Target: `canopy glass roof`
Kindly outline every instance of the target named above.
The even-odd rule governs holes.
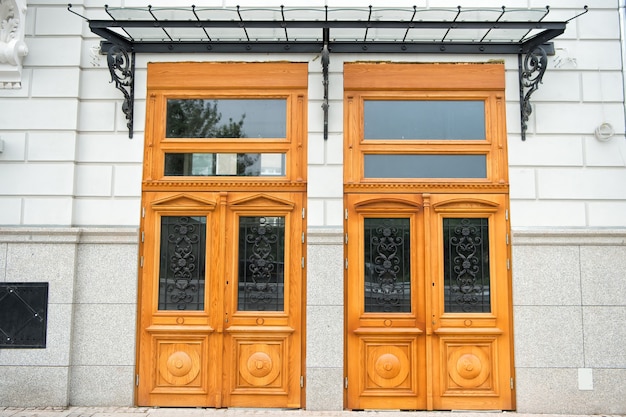
[[[88,20],[92,31],[113,43],[129,47],[136,52],[197,52],[210,50],[224,52],[238,52],[245,43],[244,52],[319,52],[321,42],[325,40],[324,29],[333,52],[427,52],[436,51],[447,52],[524,53],[564,32],[567,23],[587,10],[572,11],[572,15],[562,20],[550,20],[550,8],[533,9],[493,8],[457,8],[453,9],[408,7],[298,8],[230,8],[170,7],[116,8],[104,6],[110,20]],[[460,50],[458,46],[475,47],[466,51]]]

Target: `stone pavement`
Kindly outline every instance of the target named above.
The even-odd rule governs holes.
[[[493,412],[433,411],[429,412],[423,411],[323,411],[295,410],[248,408],[215,409],[207,408],[161,408],[139,407],[37,407],[27,408],[5,407],[0,406],[0,417],[489,417],[489,415],[502,415],[502,417],[592,417],[584,415],[562,414],[529,414],[513,412]],[[614,415],[602,415],[602,417],[626,417]]]

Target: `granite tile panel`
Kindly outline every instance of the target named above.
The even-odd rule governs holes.
[[[600,368],[619,368],[626,369],[626,325],[626,306],[622,307],[583,306],[584,340],[585,367]]]
[[[8,247],[6,262],[6,282],[49,282],[49,296],[48,300],[49,304],[62,303],[72,303],[74,287],[74,274],[76,250],[76,244],[60,244],[56,242],[45,244],[11,243]]]
[[[306,409],[312,411],[318,410],[329,411],[334,410],[338,411],[343,410],[343,368],[307,368],[306,385]]]
[[[513,291],[514,305],[580,305],[581,301],[580,284],[580,263],[579,248],[575,246],[513,246]]]
[[[614,306],[626,306],[626,290],[623,283],[626,273],[626,246],[581,246],[580,252],[582,298],[583,305]]]
[[[70,391],[70,404],[78,406],[132,406],[134,401],[134,380],[135,370],[134,366],[71,366]]]
[[[626,369],[605,369],[593,370],[594,380],[594,390],[588,391],[582,391],[578,389],[576,368],[517,368],[516,376],[517,413],[556,414],[565,415],[606,414],[624,414],[626,410],[626,392],[623,384],[615,383],[626,379]]]
[[[569,367],[576,368],[584,366],[583,353],[583,339],[581,307],[561,306],[515,306],[514,311],[514,327],[515,363],[517,367],[531,367],[540,368]]]
[[[40,366],[0,366],[0,405],[8,407],[31,407],[68,406],[68,367]]]
[[[330,305],[341,306],[344,300],[343,287],[343,248],[341,244],[317,244],[309,243],[308,247],[307,264],[307,305]]]
[[[137,304],[137,287],[138,277],[137,273],[138,255],[136,245],[122,244],[81,244],[78,249],[77,260],[76,287],[76,294],[75,299],[77,303],[124,304]]]
[[[343,306],[307,306],[307,357],[306,361],[308,366],[315,367],[343,367]]]
[[[76,366],[83,365],[110,365],[129,366],[135,363],[135,335],[136,306],[131,304],[76,304],[75,309],[71,363]]]

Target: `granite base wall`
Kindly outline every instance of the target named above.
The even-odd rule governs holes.
[[[47,345],[45,349],[0,349],[0,406],[126,406],[134,404],[134,383],[137,283],[137,229],[31,228],[0,228],[0,282],[50,282]],[[626,296],[622,281],[626,275],[626,230],[513,230],[513,299],[517,412],[529,413],[626,414],[626,381]],[[307,244],[306,408],[310,410],[341,410],[343,406],[343,313],[343,233],[341,229],[309,229]]]

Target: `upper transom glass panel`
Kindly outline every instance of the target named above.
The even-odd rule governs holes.
[[[472,100],[366,100],[364,104],[364,139],[425,140],[485,140],[485,108],[484,101]]]
[[[286,99],[167,99],[166,138],[286,138]]]

